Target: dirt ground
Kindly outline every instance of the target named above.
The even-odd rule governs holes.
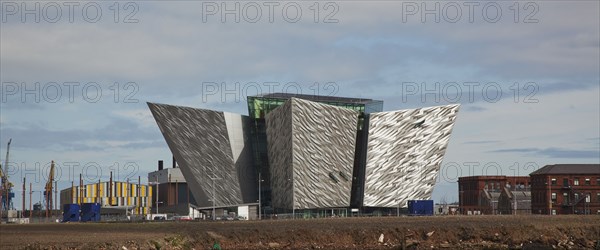
[[[161,222],[139,223],[93,223],[0,225],[0,249],[212,249],[216,242],[223,249],[434,249],[444,248],[451,249],[600,249],[600,215],[589,216],[476,216],[337,218],[302,220],[229,221],[221,222]]]

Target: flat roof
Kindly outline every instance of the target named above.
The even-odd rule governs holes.
[[[269,94],[264,94],[252,96],[249,97],[265,98],[282,99],[287,100],[293,97],[311,101],[320,102],[344,103],[353,104],[367,104],[375,102],[384,102],[380,100],[367,99],[363,98],[340,97],[332,96],[310,95],[304,94],[282,93],[267,93]]]

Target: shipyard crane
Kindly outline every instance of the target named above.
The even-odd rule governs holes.
[[[13,184],[8,180],[8,175],[9,152],[12,139],[9,139],[7,146],[7,150],[5,159],[4,170],[2,169],[2,165],[0,165],[0,198],[1,202],[0,211],[0,215],[2,210],[13,210],[12,198],[14,198],[14,193],[12,190]]]
[[[53,190],[54,178],[54,174],[55,166],[54,161],[52,161],[48,179],[46,184],[45,187],[44,195],[46,202],[45,207],[46,205],[46,210],[47,216],[49,211],[54,207],[52,195]]]

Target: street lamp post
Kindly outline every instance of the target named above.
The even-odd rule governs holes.
[[[215,201],[215,179],[211,178],[212,182],[212,197],[213,209],[212,213],[213,221],[216,220],[216,215],[215,217],[216,212]]]
[[[155,201],[156,205],[156,211],[155,209],[157,216],[159,212],[159,186],[158,175],[156,175],[155,182],[148,182],[149,187],[151,186],[149,185],[155,184],[156,193],[156,197]],[[150,212],[151,214],[151,209],[148,209]],[[151,202],[151,199],[150,200]]]
[[[159,197],[159,188],[158,175],[155,176],[156,182],[156,213],[158,216],[159,212],[159,205],[158,201]]]
[[[464,213],[465,199],[464,194],[465,196],[465,191],[461,191],[457,192],[459,193],[458,199],[460,202],[458,208],[459,211],[461,215]]]
[[[294,200],[295,198],[293,194],[293,190],[292,193],[292,211],[293,219],[295,219],[295,207]],[[287,181],[290,182],[293,180],[290,178],[288,178]],[[293,183],[292,185],[292,191],[293,189]],[[286,212],[287,213],[289,210],[286,211]]]
[[[215,176],[214,177],[210,177],[210,178],[212,181],[212,197],[213,209],[212,214],[213,220],[216,220],[216,216],[215,215],[216,211],[215,196],[215,180],[217,180],[222,179]]]
[[[262,191],[261,186],[261,182],[265,181],[263,179],[262,181],[261,174],[259,171],[258,180],[258,190],[259,206],[258,205],[259,211],[259,220],[263,219],[262,218],[262,204],[261,195]]]

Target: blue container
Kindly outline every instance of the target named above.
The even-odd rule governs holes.
[[[90,221],[95,222],[100,221],[100,207],[101,207],[99,203],[83,203],[81,207],[81,220],[82,222],[86,222]]]
[[[63,207],[63,222],[78,222],[80,218],[80,206],[77,204],[64,204]]]
[[[409,215],[433,215],[434,207],[434,205],[433,200],[410,200],[409,199],[408,204]]]

